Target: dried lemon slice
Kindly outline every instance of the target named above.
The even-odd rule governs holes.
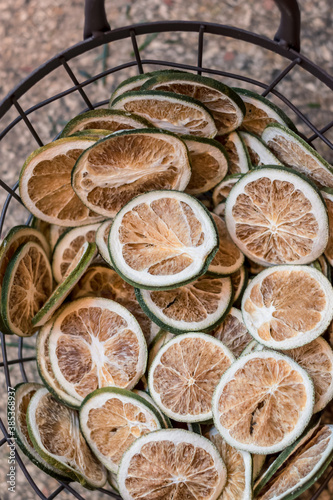
[[[236,174],[228,176],[214,188],[212,199],[215,207],[220,204],[225,202],[232,188],[238,181],[242,176],[242,174]]]
[[[259,342],[268,347],[279,349],[291,349],[302,346],[312,341],[324,332],[332,319],[333,313],[333,290],[331,284],[321,272],[309,266],[278,266],[266,270],[258,274],[251,282],[244,293],[242,301],[242,310],[244,321],[251,335]]]
[[[58,225],[72,227],[104,220],[99,215],[89,210],[76,195],[71,185],[71,173],[76,161],[83,151],[95,143],[95,139],[80,137],[73,137],[60,139],[38,149],[29,156],[21,170],[19,187],[22,200],[29,211],[41,220]]]
[[[75,481],[79,481],[84,486],[89,489],[100,488],[105,484],[107,477],[106,470],[93,454],[90,450],[80,430],[79,423],[79,416],[78,412],[65,406],[60,403],[50,394],[46,388],[42,388],[37,391],[31,399],[27,411],[27,423],[29,435],[34,446],[42,458],[43,458],[50,464],[58,468]]]
[[[237,308],[232,307],[222,323],[208,333],[212,335],[228,347],[235,357],[239,356],[247,345],[253,340],[244,323],[241,312]]]
[[[80,407],[80,426],[84,436],[93,453],[104,465],[110,471],[116,473],[123,454],[126,450],[136,439],[145,434],[155,431],[164,427],[163,421],[155,407],[140,396],[130,391],[108,387],[96,390],[87,396]]]
[[[228,175],[233,175],[241,173],[245,173],[249,170],[251,165],[250,158],[248,152],[241,135],[235,131],[223,136],[218,137],[217,139],[224,147],[228,155],[229,164],[228,171]]]
[[[328,243],[325,250],[325,255],[328,260],[330,265],[332,266],[333,264],[333,191],[332,189],[328,189],[326,190],[322,190],[321,192],[325,202],[327,208],[329,223],[329,234]]]
[[[80,401],[91,392],[98,388],[110,386],[130,389],[136,384],[145,371],[147,359],[147,347],[140,327],[132,314],[120,304],[108,299],[85,297],[74,301],[66,305],[58,315],[52,328],[49,340],[49,354],[53,372],[58,382],[67,393]]]
[[[110,255],[115,269],[126,281],[140,288],[156,289],[164,289],[173,288],[192,281],[198,276],[204,273],[217,250],[218,240],[216,227],[212,218],[207,210],[198,200],[184,193],[168,191],[156,191],[141,195],[132,200],[119,212],[115,218],[110,231],[109,242]]]
[[[143,84],[142,91],[161,91],[189,96],[196,99],[208,107],[214,118],[219,135],[227,134],[240,126],[242,122],[245,112],[245,107],[241,98],[229,87],[215,79],[194,74],[168,73],[154,76]]]
[[[203,435],[210,440],[215,445],[221,456],[225,464],[227,472],[227,480],[219,500],[252,500],[252,459],[251,454],[245,451],[238,450],[230,445],[224,440],[215,427],[213,428]]]
[[[149,371],[148,384],[151,396],[162,411],[175,421],[186,422],[200,422],[208,420],[212,417],[211,406],[213,393],[222,375],[235,359],[230,350],[220,341],[209,335],[193,332],[177,336],[165,344],[158,352],[153,361]]]
[[[262,140],[254,134],[247,132],[239,132],[245,144],[249,154],[252,166],[277,165],[284,166],[273,154]]]
[[[68,122],[61,133],[60,138],[72,135],[78,132],[86,133],[88,136],[92,129],[106,131],[110,134],[122,130],[149,128],[153,127],[151,123],[140,116],[118,110],[98,109],[99,110],[94,110],[83,113],[77,116]]]
[[[158,128],[179,134],[190,134],[195,136],[212,138],[216,135],[217,131],[213,117],[209,109],[196,99],[186,96],[176,94],[172,92],[148,91],[138,91],[134,92],[128,92],[115,99],[112,104],[112,109],[121,109],[142,116],[153,123]]]
[[[303,174],[314,182],[320,187],[333,187],[333,167],[327,162],[307,143],[295,133],[279,124],[272,124],[267,126],[262,135],[262,138],[277,158],[285,165]]]
[[[153,495],[155,500],[164,500],[169,497],[175,500],[180,500],[184,498],[195,498],[199,500],[215,500],[219,497],[226,482],[226,468],[215,446],[207,439],[195,433],[180,429],[163,429],[138,438],[129,449],[125,452],[121,461],[118,473],[118,482],[120,494],[124,500],[136,500]]]
[[[225,177],[228,169],[228,160],[226,152],[222,145],[218,142],[212,139],[202,138],[186,135],[181,136],[181,138],[185,143],[189,151],[191,166],[191,177],[189,183],[186,188],[186,192],[190,194],[198,194],[203,193],[211,189]]]
[[[276,264],[306,264],[311,262],[321,255],[325,249],[328,238],[328,220],[325,205],[318,191],[309,183],[296,173],[281,167],[269,167],[265,166],[251,171],[243,176],[232,189],[226,202],[225,217],[228,231],[232,239],[245,255],[256,263],[266,266]]]
[[[211,330],[222,321],[229,309],[233,296],[231,281],[229,277],[214,278],[206,275],[200,277],[196,280],[188,284],[172,290],[142,290],[136,289],[136,295],[142,308],[152,321],[164,329],[177,334],[192,331],[207,331]]]
[[[207,273],[213,276],[226,276],[234,273],[244,264],[244,256],[233,242],[228,233],[225,222],[223,219],[214,213],[211,213],[212,216],[217,228],[219,239],[219,248],[215,256],[209,265]]]
[[[187,148],[182,140],[173,134],[154,129],[142,129],[116,133],[101,140],[82,154],[75,166],[72,173],[72,184],[75,191],[85,205],[105,217],[112,218],[126,203],[139,194],[158,189],[184,190],[190,180],[191,172]]]
[[[108,244],[109,234],[113,220],[108,219],[100,225],[96,232],[95,240],[100,254],[107,264],[112,267],[112,264],[109,252]]]
[[[228,444],[242,450],[260,454],[271,454],[283,449],[294,441],[304,430],[312,415],[314,400],[314,390],[312,381],[306,371],[290,358],[273,351],[262,351],[239,357],[223,375],[217,387],[213,397],[212,409],[214,421],[216,427]]]

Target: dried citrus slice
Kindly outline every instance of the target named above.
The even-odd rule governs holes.
[[[97,248],[95,243],[91,243],[85,242],[83,246],[79,250],[66,272],[63,280],[55,289],[37,313],[32,319],[32,323],[35,327],[39,327],[45,324],[53,315],[61,305],[90,265],[97,253]]]
[[[72,299],[75,299],[87,296],[94,297],[101,297],[113,300],[124,306],[127,310],[131,312],[138,322],[141,328],[148,346],[160,329],[150,319],[143,311],[136,298],[134,288],[122,279],[116,272],[109,268],[104,266],[91,266],[85,273],[77,284],[71,295]]]
[[[314,393],[313,384],[307,372],[290,358],[273,351],[262,351],[239,357],[223,375],[217,387],[213,397],[212,409],[215,426],[227,443],[239,449],[259,454],[271,454],[283,449],[294,441],[303,431],[311,418],[314,404]]]
[[[29,435],[34,446],[40,455],[50,464],[58,468],[75,481],[79,481],[84,486],[90,489],[102,487],[105,483],[107,478],[106,471],[90,450],[80,430],[79,423],[79,416],[78,412],[63,405],[59,402],[50,394],[46,388],[41,388],[32,397],[27,410],[27,424]]]
[[[242,310],[244,321],[251,335],[259,342],[268,347],[285,350],[303,346],[316,338],[324,332],[332,319],[333,313],[333,290],[331,284],[321,272],[309,266],[278,266],[263,271],[251,281],[244,293],[242,301]]]
[[[158,189],[167,189],[184,190],[190,180],[191,172],[187,148],[182,140],[173,134],[154,129],[143,129],[116,133],[101,140],[83,154],[77,162],[72,174],[72,181],[73,187],[80,199],[92,210],[96,211],[105,217],[112,218],[129,201],[134,197],[145,192]]]
[[[38,372],[44,384],[54,397],[64,404],[74,409],[80,407],[81,402],[75,398],[67,394],[62,388],[54,376],[49,357],[49,337],[54,320],[51,319],[39,330],[36,341],[37,361]]]
[[[117,474],[113,473],[112,472],[108,470],[108,482],[111,487],[112,490],[117,494],[119,494],[119,489],[117,481]]]
[[[20,336],[24,337],[33,335],[36,331],[32,323],[32,319],[44,304],[52,293],[53,285],[53,281],[51,267],[45,252],[39,244],[33,242],[29,242],[20,246],[12,258],[7,268],[3,279],[1,307],[1,314],[4,325],[8,331]]]
[[[241,312],[237,308],[232,307],[222,323],[208,333],[212,335],[228,347],[235,357],[239,356],[247,345],[252,341],[252,336],[248,332],[243,320]]]
[[[325,250],[325,255],[330,265],[333,266],[333,189],[328,189],[326,190],[322,190],[321,192],[325,202],[328,214],[329,224],[329,234],[328,243]]]
[[[49,337],[49,354],[53,372],[59,384],[68,394],[81,401],[91,392],[98,388],[110,386],[130,389],[136,384],[145,371],[147,359],[147,350],[145,341],[139,325],[132,314],[119,304],[109,299],[84,297],[67,304],[57,316]]]
[[[52,270],[54,278],[58,283],[62,282],[71,264],[82,247],[87,242],[91,243],[95,242],[95,238],[96,232],[100,225],[99,222],[95,224],[90,224],[67,230],[66,232],[61,235],[56,244],[53,252],[52,261]]]
[[[185,135],[180,137],[185,143],[189,151],[191,166],[191,177],[189,183],[186,188],[186,192],[193,195],[203,193],[211,189],[225,177],[228,169],[228,160],[226,152],[222,145],[213,139],[203,138]]]
[[[13,431],[10,436],[15,439],[15,441],[24,454],[29,458],[31,462],[44,472],[58,480],[63,481],[68,481],[68,477],[65,476],[64,472],[46,462],[36,451],[29,436],[27,426],[26,417],[28,405],[32,397],[38,389],[44,388],[41,384],[33,383],[22,383],[17,385],[16,385],[14,389],[15,394],[14,398],[9,392],[8,403],[8,422],[13,423],[12,427]]]
[[[124,454],[119,467],[118,476],[119,491],[124,500],[138,500],[142,498],[153,498],[157,500],[164,500],[168,498],[179,500],[186,498],[195,498],[199,500],[215,500],[219,497],[226,482],[226,468],[215,446],[207,439],[195,433],[180,429],[164,429],[143,436],[136,440],[133,444]]]
[[[224,147],[228,155],[229,163],[228,171],[228,175],[232,175],[242,173],[246,173],[249,169],[251,165],[249,155],[247,149],[241,136],[238,132],[235,131],[223,136],[218,137],[217,139]]]
[[[19,185],[21,198],[27,209],[37,217],[44,221],[67,227],[76,226],[96,222],[102,219],[99,215],[89,210],[76,195],[71,185],[71,173],[76,161],[83,151],[93,145],[96,140],[82,137],[60,139],[38,149],[31,154],[26,161],[21,171]]]
[[[122,111],[105,109],[97,109],[99,110],[94,110],[83,113],[77,116],[68,122],[60,135],[60,138],[70,136],[77,132],[86,132],[86,135],[89,135],[91,129],[100,129],[108,131],[109,134],[117,131],[131,129],[150,128],[152,124],[140,116]]]
[[[243,265],[240,269],[231,275],[230,276],[234,293],[233,302],[233,304],[239,302],[248,283],[248,274],[247,270]]]
[[[223,276],[232,274],[238,270],[244,263],[244,256],[233,242],[228,233],[225,222],[222,218],[212,212],[212,216],[217,228],[219,239],[219,249],[210,264],[207,273],[213,276]]]
[[[149,349],[148,357],[147,370],[149,371],[150,368],[152,363],[158,352],[167,342],[173,338],[174,338],[174,334],[171,333],[161,329],[156,336],[152,342]]]
[[[219,500],[252,500],[252,459],[251,454],[245,451],[238,450],[230,445],[224,440],[215,427],[213,427],[209,432],[204,434],[216,447],[220,454],[225,464],[227,472],[227,480]]]
[[[265,270],[269,266],[264,266],[259,264],[255,262],[250,259],[247,259],[248,270],[251,276],[252,275],[256,275]]]
[[[136,439],[145,434],[163,428],[164,424],[158,412],[154,406],[140,396],[127,390],[106,387],[96,390],[85,398],[80,409],[80,426],[84,436],[93,453],[104,465],[108,469],[114,473],[118,472],[118,466],[124,452]]]
[[[236,129],[241,125],[245,112],[245,106],[240,97],[230,88],[217,80],[207,77],[192,74],[168,73],[155,76],[142,85],[142,91],[159,91],[172,92],[194,98],[207,106],[214,118],[219,135],[223,135]]]
[[[212,138],[216,135],[217,131],[213,117],[209,109],[196,99],[186,96],[176,94],[172,92],[148,91],[138,91],[134,92],[128,92],[115,99],[112,104],[112,109],[121,109],[142,116],[153,123],[154,126],[178,134],[190,134],[195,136]]]
[[[55,224],[50,224],[49,233],[49,238],[51,251],[53,251],[56,244],[63,233],[69,229],[63,226],[59,226]]]
[[[99,252],[102,257],[108,265],[112,267],[112,264],[109,252],[108,243],[109,234],[113,220],[108,219],[100,225],[96,232],[95,239]]]
[[[228,231],[233,240],[244,254],[256,263],[266,266],[276,264],[306,264],[311,262],[324,252],[328,239],[328,220],[325,205],[319,192],[309,183],[298,174],[282,167],[269,167],[265,166],[251,171],[243,176],[231,191],[226,202],[225,217]]]
[[[225,202],[223,202],[219,204],[213,209],[213,213],[220,217],[224,219],[225,213]]]
[[[186,422],[200,422],[208,420],[212,417],[211,406],[213,393],[222,375],[235,359],[230,350],[221,342],[212,336],[201,333],[190,333],[176,336],[159,350],[151,365],[148,380],[149,392],[156,403],[163,412],[175,421]]]
[[[155,323],[165,330],[175,333],[179,333],[211,330],[222,321],[229,309],[233,295],[231,281],[229,277],[212,277],[205,275],[192,282],[175,289],[162,291],[160,290],[142,290],[136,289],[136,293],[139,303],[144,311],[152,320]]]
[[[215,207],[221,203],[221,202],[225,202],[232,188],[238,181],[242,176],[242,174],[233,174],[235,175],[228,176],[220,183],[216,186],[213,192],[213,197],[212,195],[214,205]]]
[[[296,131],[294,124],[280,108],[267,99],[258,94],[248,90],[240,88],[233,88],[242,99],[246,108],[246,113],[241,126],[241,129],[254,133],[260,136],[267,125],[271,123],[279,123]]]
[[[268,500],[272,499],[277,500],[290,500],[299,496],[303,492],[312,486],[323,474],[329,465],[333,457],[333,425],[325,425],[320,427],[314,436],[302,447],[294,454],[281,470],[277,473],[260,493],[257,498],[261,500]]]
[[[80,137],[85,136],[93,139],[97,141],[113,133],[107,130],[99,129],[87,129],[85,130],[79,131],[72,133],[74,134],[69,135],[69,137]]]
[[[254,454],[252,456],[252,463],[253,467],[252,471],[253,481],[255,481],[257,479],[261,472],[265,463],[266,459],[266,455],[262,455]]]
[[[203,274],[216,253],[218,244],[218,237],[215,223],[207,210],[198,200],[184,193],[168,191],[154,191],[137,197],[126,205],[116,216],[111,228],[109,238],[109,246],[111,259],[116,270],[125,280],[137,287],[152,289],[156,288],[163,289],[173,288],[192,281],[199,275]]]
[[[320,187],[333,187],[333,167],[325,161],[313,148],[295,133],[279,124],[271,124],[263,131],[262,138],[276,157],[285,165],[303,174],[314,182]]]
[[[156,404],[155,402],[147,392],[141,390],[135,389],[133,389],[132,392],[140,396],[151,404],[156,410],[159,414],[163,422],[163,426],[161,427],[168,428],[172,428],[172,425],[170,420],[160,409]]]
[[[263,140],[256,136],[256,135],[249,132],[239,132],[247,148],[250,158],[252,166],[275,165],[283,165],[273,154],[266,145]]]

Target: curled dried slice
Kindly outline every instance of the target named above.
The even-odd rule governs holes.
[[[214,213],[211,213],[212,216],[217,228],[219,239],[219,248],[215,256],[208,267],[208,274],[215,276],[226,276],[234,273],[244,264],[244,256],[233,242],[228,233],[225,222],[223,219]]]
[[[252,166],[275,165],[283,165],[273,154],[262,140],[254,134],[247,132],[239,132],[245,144],[249,154]]]
[[[251,164],[247,149],[241,135],[235,131],[223,136],[219,136],[217,139],[224,147],[227,153],[229,162],[228,175],[233,175],[242,173],[246,173],[249,169]]]
[[[80,426],[84,436],[93,453],[105,466],[110,471],[116,473],[123,454],[126,450],[136,439],[145,434],[161,429],[164,425],[159,413],[154,406],[140,396],[130,391],[113,388],[102,388],[95,391],[87,396],[80,407]]]
[[[325,255],[328,260],[330,265],[333,266],[333,189],[328,189],[326,190],[322,190],[321,192],[323,196],[326,206],[328,214],[329,224],[329,234],[328,243],[325,250]]]
[[[214,393],[212,408],[215,426],[227,443],[239,449],[259,454],[271,454],[283,449],[297,439],[304,430],[312,415],[314,400],[314,393],[313,384],[307,372],[290,358],[273,351],[262,351],[239,357],[223,375]]]
[[[225,179],[216,186],[213,192],[213,197],[212,195],[214,205],[215,207],[220,204],[225,202],[232,188],[238,181],[242,176],[242,174],[235,174],[233,175],[227,176]]]
[[[142,129],[136,130],[119,132],[99,141],[83,153],[75,165],[72,174],[72,185],[77,195],[87,207],[108,218],[114,217],[124,205],[136,196],[149,191],[161,189],[177,190],[181,191],[185,189],[190,179],[191,171],[187,149],[183,141],[173,134],[154,129]]]
[[[181,500],[185,498],[195,498],[199,500],[216,500],[221,493],[226,482],[226,468],[215,446],[207,439],[195,433],[179,429],[164,429],[141,437],[125,452],[119,468],[118,479],[120,494],[124,500],[138,500],[142,498],[160,500],[171,498],[175,500]]]
[[[116,216],[110,230],[109,241],[110,255],[115,269],[126,281],[140,288],[156,289],[164,289],[173,288],[189,282],[205,272],[217,249],[218,239],[215,223],[205,207],[197,200],[191,196],[180,192],[164,191],[156,191],[147,193],[137,197],[126,205]]]
[[[153,361],[149,371],[148,383],[151,396],[164,413],[175,421],[200,422],[208,420],[212,417],[211,406],[213,393],[222,375],[235,359],[230,350],[220,341],[209,335],[193,332],[177,336],[171,340],[159,350]]]
[[[205,275],[192,282],[175,289],[162,291],[160,290],[142,290],[136,289],[136,294],[141,307],[150,318],[163,329],[177,334],[192,331],[207,331],[211,330],[222,321],[229,309],[232,299],[232,287],[230,277],[217,277],[215,278]]]
[[[244,323],[241,312],[233,306],[221,324],[220,324],[208,333],[219,340],[231,350],[235,357],[239,356],[247,345],[253,340]]]
[[[112,263],[110,257],[109,251],[108,244],[109,235],[113,219],[108,219],[100,225],[96,232],[95,240],[100,254],[107,264],[112,267]]]
[[[328,221],[325,204],[316,188],[295,172],[282,167],[270,167],[266,166],[251,171],[243,176],[232,189],[226,202],[225,217],[228,231],[232,239],[243,253],[254,262],[265,266],[279,264],[306,264],[311,262],[321,255],[325,249],[328,238]]]
[[[33,396],[30,401],[27,412],[27,425],[30,438],[34,446],[42,458],[68,475],[72,480],[77,481],[89,489],[100,488],[105,484],[107,477],[106,470],[93,454],[89,448],[84,438],[79,426],[79,416],[78,412],[63,405],[59,402],[50,394],[46,388],[40,388]]]
[[[120,304],[108,299],[85,297],[74,301],[66,305],[58,315],[52,328],[49,340],[49,354],[53,372],[58,382],[67,393],[81,402],[90,393],[96,389],[104,387],[115,387],[131,389],[144,373],[147,360],[147,347],[140,327],[132,314]]]
[[[277,266],[261,272],[253,279],[245,291],[242,300],[242,310],[244,321],[251,335],[259,342],[268,347],[285,350],[303,346],[316,338],[324,332],[332,319],[333,313],[333,290],[331,284],[321,272],[309,266]]]

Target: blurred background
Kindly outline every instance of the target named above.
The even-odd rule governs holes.
[[[82,40],[84,0],[78,0],[0,0],[0,100],[33,70],[62,50]],[[279,11],[272,0],[106,0],[106,13],[112,29],[134,23],[163,20],[200,20],[232,25],[273,38],[279,23]],[[252,77],[268,84],[287,62],[277,55],[240,41],[205,34],[203,65]],[[333,73],[333,12],[331,0],[299,0],[302,13],[302,52],[329,73]],[[331,91],[300,68],[295,68],[277,88],[320,128],[332,120],[333,102]],[[171,33],[137,37],[142,58],[152,58],[196,64],[197,33]],[[130,40],[123,40],[107,46],[100,47],[72,60],[70,64],[79,81],[135,58]],[[14,185],[25,158],[37,147],[23,121],[11,130],[0,144],[1,178],[10,185]],[[44,143],[50,142],[61,130],[67,121],[87,107],[77,92],[33,114],[31,121]],[[20,99],[20,105],[25,109],[71,86],[72,83],[63,68],[58,68]],[[16,493],[7,493],[6,476],[8,470],[6,446],[0,450],[0,500],[19,499],[25,500],[36,499],[35,492],[25,483],[22,473],[18,471]],[[119,74],[112,75],[84,87],[91,101],[101,101],[108,98],[120,81],[137,73],[134,67]],[[46,497],[56,488],[56,482],[42,474],[36,467],[24,460]],[[10,226],[24,222],[28,214],[13,200],[6,219],[5,232]],[[333,162],[332,152],[316,140],[314,144],[328,161]],[[311,131],[298,122],[292,112],[276,101],[308,137]],[[1,130],[18,116],[13,108],[0,123]],[[11,368],[12,384],[22,380],[18,367]],[[28,378],[39,380],[33,362],[27,369]],[[333,483],[330,491],[325,491],[319,499],[328,500],[333,498]],[[235,80],[223,79],[228,85],[251,87]],[[94,500],[105,498],[98,493],[89,492],[87,498]],[[65,500],[75,497],[63,492],[57,498]],[[28,356],[35,341],[25,342]],[[9,348],[9,357],[15,357],[16,349],[15,345]],[[3,392],[0,414],[4,418],[3,408],[6,396]],[[0,372],[0,388],[4,391],[4,377]],[[4,203],[5,195],[0,192],[0,207]],[[333,141],[332,129],[326,136]],[[158,68],[145,66],[145,72]],[[309,492],[300,498],[309,499]],[[85,490],[79,487],[78,491],[84,494]]]

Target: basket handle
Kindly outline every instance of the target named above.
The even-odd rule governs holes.
[[[288,48],[292,48],[298,52],[300,51],[300,31],[301,27],[299,6],[297,0],[274,0],[281,13],[280,25],[275,35],[274,40],[280,44]],[[107,20],[105,9],[105,0],[85,0],[85,12],[84,35],[84,39],[92,37],[98,37],[111,30],[110,26]]]

